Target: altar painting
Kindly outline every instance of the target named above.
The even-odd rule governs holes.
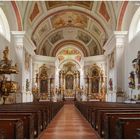
[[[73,82],[74,80],[73,75],[66,75],[66,89],[73,89]]]
[[[40,93],[48,93],[48,81],[46,80],[40,80]]]

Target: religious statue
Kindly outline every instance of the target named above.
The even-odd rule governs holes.
[[[136,63],[136,73],[137,75],[139,79],[140,77],[140,51],[138,51],[138,53]]]
[[[26,79],[26,91],[29,91],[29,81],[30,80]]]
[[[3,52],[3,59],[4,61],[8,61],[9,50],[7,46],[6,46],[5,50]]]
[[[138,79],[138,90],[140,87],[140,51],[138,51],[137,58],[132,61],[134,69],[135,69],[135,72]]]
[[[58,91],[58,95],[62,94],[61,93],[61,87],[59,87]]]
[[[36,80],[35,78],[36,81],[34,82],[38,83],[38,78],[39,80],[38,72],[36,75]]]
[[[134,71],[130,72],[129,80],[130,80],[129,84],[129,88],[134,89],[135,89],[135,78]]]
[[[132,93],[134,88],[135,90],[135,78],[134,71],[131,71],[130,74],[129,78],[130,82],[129,83],[129,87],[131,90],[131,99],[129,100],[133,100],[132,97]]]
[[[112,92],[113,88],[113,82],[111,77],[109,80],[109,88]]]

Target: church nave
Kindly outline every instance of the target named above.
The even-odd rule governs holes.
[[[73,104],[65,104],[63,107],[54,118],[47,128],[48,129],[45,129],[39,137],[41,139],[95,139],[100,137],[98,135],[90,125],[80,113]]]

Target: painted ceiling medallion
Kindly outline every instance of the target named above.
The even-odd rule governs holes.
[[[58,28],[66,26],[66,27],[70,26],[74,26],[82,28],[86,28],[88,21],[88,17],[83,14],[73,11],[74,12],[68,11],[66,12],[64,12],[54,15],[51,19],[52,24],[54,28]]]

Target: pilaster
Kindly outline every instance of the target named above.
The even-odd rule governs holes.
[[[120,91],[124,91],[124,80],[125,76],[124,57],[124,53],[125,47],[127,44],[127,31],[114,31],[114,33],[107,42],[103,48],[105,49],[105,51],[104,55],[106,56],[107,66],[107,97],[108,95],[107,100],[109,101],[116,102],[116,93]],[[113,90],[110,90],[110,88],[109,81],[111,77],[113,84]],[[113,66],[111,69],[110,66],[111,62],[113,59]],[[112,54],[112,58],[110,57]]]
[[[14,44],[15,49],[17,58],[18,68],[19,68],[18,81],[20,87],[20,91],[22,94],[22,101],[24,101],[24,97],[25,98],[23,94],[25,93],[26,89],[26,82],[24,76],[25,71],[24,70],[24,58],[25,60],[24,55],[24,48],[23,41],[25,33],[25,31],[12,31],[11,33]]]
[[[124,91],[125,87],[124,84],[125,74],[124,59],[124,51],[127,44],[127,31],[115,31],[114,33],[116,40],[115,55],[116,60],[115,63],[115,73],[116,77],[115,75],[116,79],[116,90],[117,92],[122,91]]]

